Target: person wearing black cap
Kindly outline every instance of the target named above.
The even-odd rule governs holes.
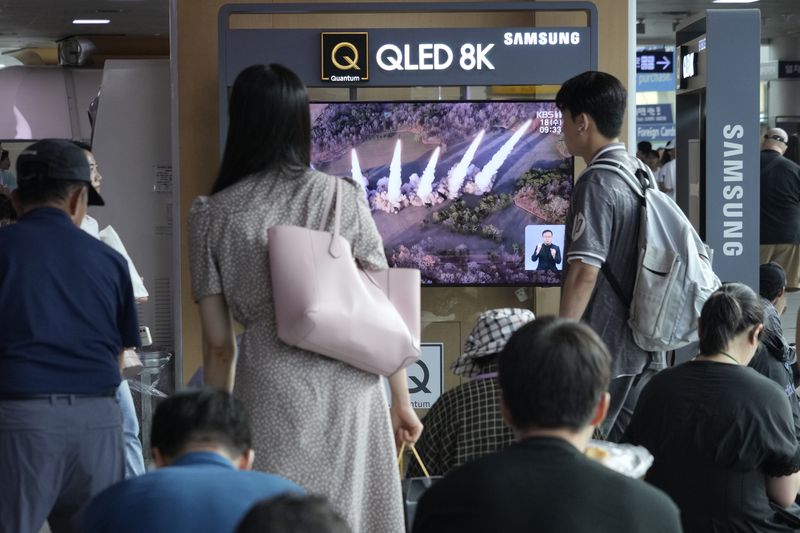
[[[91,184],[89,164],[82,150],[67,140],[46,140],[32,144],[17,157],[18,188],[11,194],[20,217],[17,223],[0,229],[0,347],[0,529],[19,533],[38,532],[46,520],[55,532],[78,532],[82,511],[92,496],[123,477],[124,468],[120,412],[114,396],[120,381],[119,359],[125,346],[139,346],[138,326],[131,281],[125,260],[118,253],[78,228],[88,206],[105,204]]]
[[[783,156],[788,146],[788,133],[781,128],[772,128],[765,132],[761,145],[760,168],[760,263],[764,264],[774,260],[785,269],[787,290],[792,291],[800,290],[800,166]]]
[[[786,308],[786,292],[785,288],[786,278],[784,270],[779,264],[772,262],[760,265],[759,293],[765,310],[764,325],[759,347],[749,366],[778,384],[788,397],[792,412],[796,436],[800,439],[800,400],[795,389],[797,382],[797,357],[795,348],[789,345],[783,335],[780,318]]]

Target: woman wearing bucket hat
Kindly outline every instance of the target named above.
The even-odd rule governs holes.
[[[513,431],[503,421],[500,406],[500,390],[497,378],[497,357],[513,333],[522,326],[535,318],[531,310],[516,308],[499,308],[482,312],[477,318],[474,327],[465,342],[463,354],[451,365],[452,372],[470,380],[444,393],[433,405],[423,421],[425,429],[415,447],[431,475],[443,475],[455,467],[509,445],[514,439]],[[422,476],[421,468],[413,461],[409,467],[408,476]]]

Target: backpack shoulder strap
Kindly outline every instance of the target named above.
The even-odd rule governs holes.
[[[640,199],[641,207],[645,209],[646,203],[645,192],[647,188],[653,188],[654,180],[649,168],[645,166],[637,159],[637,168],[635,173],[625,165],[616,160],[608,158],[594,160],[586,169],[595,168],[608,170],[616,174],[627,183]],[[621,285],[608,267],[607,262],[603,262],[601,270],[608,281],[612,289],[621,302],[625,305],[626,313],[629,313],[629,309],[632,302],[632,295],[628,296],[625,295]],[[641,224],[638,231],[642,231]]]

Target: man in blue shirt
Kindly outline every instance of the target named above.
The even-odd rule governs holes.
[[[103,205],[102,197],[91,187],[89,164],[81,149],[66,140],[45,140],[33,144],[17,158],[18,188],[11,194],[20,215],[18,222],[0,229],[0,424],[0,532],[38,532],[46,520],[55,532],[79,531],[82,511],[92,496],[123,477],[120,413],[114,395],[120,381],[119,361],[125,346],[139,345],[138,327],[131,283],[125,260],[117,252],[78,229],[88,204]]]
[[[251,471],[254,457],[249,421],[242,403],[227,392],[211,389],[203,389],[177,394],[158,404],[152,423],[151,443],[158,470],[120,482],[106,490],[92,501],[86,513],[83,532],[88,533],[134,533],[139,531],[209,533],[233,532],[241,519],[257,501],[286,493],[302,494],[303,490],[293,482],[275,475]]]

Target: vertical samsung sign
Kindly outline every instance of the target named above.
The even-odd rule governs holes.
[[[706,177],[706,240],[714,250],[714,270],[723,281],[741,281],[758,290],[760,177],[759,145],[760,16],[758,10],[708,10],[707,15],[707,49],[706,134],[707,138]]]

